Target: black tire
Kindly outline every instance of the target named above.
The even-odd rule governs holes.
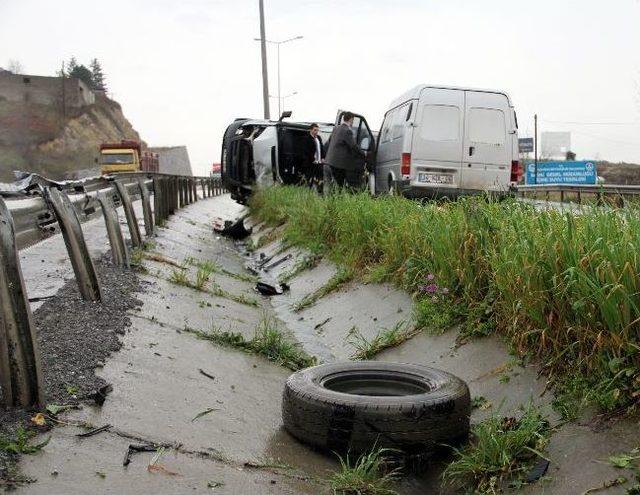
[[[386,363],[364,361],[320,365],[297,372],[290,376],[285,385],[282,407],[284,425],[287,431],[299,440],[325,451],[363,453],[375,446],[399,450],[408,455],[430,452],[439,446],[457,444],[468,436],[471,411],[469,389],[465,382],[449,373],[429,367],[412,364]]]

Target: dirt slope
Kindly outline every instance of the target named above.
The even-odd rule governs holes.
[[[94,160],[101,142],[125,139],[139,140],[140,136],[123,114],[121,106],[116,102],[101,95],[96,95],[96,103],[79,109],[68,110],[67,115],[63,116],[58,108],[54,106],[12,102],[0,100],[0,181],[10,181],[14,179],[13,170],[19,170],[39,173],[54,179],[60,179],[89,173],[97,168]]]

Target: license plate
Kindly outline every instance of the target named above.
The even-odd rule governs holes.
[[[418,173],[418,182],[432,184],[453,184],[453,175],[449,174],[422,173]]]

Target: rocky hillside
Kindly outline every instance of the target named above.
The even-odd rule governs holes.
[[[0,182],[14,180],[13,170],[39,173],[53,179],[70,178],[97,173],[99,169],[95,162],[100,143],[130,139],[140,140],[140,136],[123,114],[121,107],[118,103],[100,94],[96,94],[96,103],[82,108],[69,110],[66,116],[62,115],[60,109],[55,106],[13,102],[0,99]]]

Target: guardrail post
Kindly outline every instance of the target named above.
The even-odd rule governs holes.
[[[195,179],[190,179],[191,187],[192,185],[193,197],[193,201],[196,202],[199,200],[198,195],[197,184],[197,180]]]
[[[207,198],[205,183],[205,179],[200,179],[200,184],[202,191],[202,197],[203,199]]]
[[[181,178],[177,178],[178,190],[178,207],[181,208],[184,206],[185,202],[184,188],[183,179]]]
[[[26,292],[19,259],[13,220],[4,200],[0,197],[0,386],[2,387],[1,402],[7,406],[27,408],[43,406],[44,402],[39,346],[36,338],[35,327]]]
[[[191,180],[189,179],[185,179],[185,186],[186,190],[187,204],[192,204],[193,202],[193,191],[191,185]]]
[[[151,209],[150,196],[144,179],[139,178],[138,183],[140,189],[143,211],[145,230],[145,232],[148,237],[154,235],[154,223],[153,214]]]
[[[97,199],[100,204],[102,211],[110,244],[113,263],[117,266],[124,267],[129,267],[129,259],[128,252],[120,226],[117,211],[112,199],[102,192],[97,193]]]
[[[170,180],[170,198],[169,205],[170,205],[168,213],[171,215],[175,213],[175,210],[179,207],[178,199],[179,201],[179,178],[173,176]]]
[[[114,183],[119,196],[122,203],[130,234],[133,247],[136,248],[142,246],[142,240],[134,209],[129,195],[126,186],[117,180]]]
[[[46,187],[44,191],[46,200],[55,213],[74,271],[81,295],[85,300],[94,301],[101,301],[100,284],[84,238],[80,222],[77,214],[66,194],[53,187]]]
[[[160,225],[165,219],[165,213],[166,193],[164,189],[165,179],[163,178],[153,177],[154,199],[154,208],[155,224]]]
[[[207,181],[207,195],[208,197],[212,197],[213,196],[212,187],[212,180],[210,177]]]

